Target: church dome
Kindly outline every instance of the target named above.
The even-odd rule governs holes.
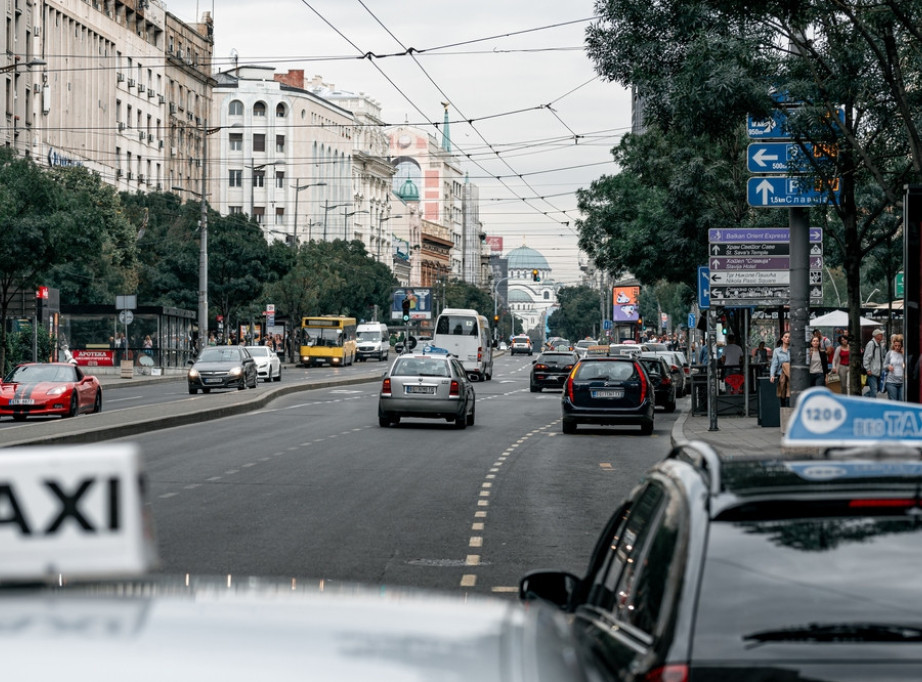
[[[528,270],[532,269],[545,270],[551,270],[546,260],[540,252],[523,245],[511,251],[507,254],[508,266],[509,270],[520,269]]]
[[[532,297],[525,291],[518,289],[510,289],[508,293],[508,303],[533,303]]]
[[[408,177],[397,192],[398,196],[405,201],[419,201],[419,190],[409,177]]]

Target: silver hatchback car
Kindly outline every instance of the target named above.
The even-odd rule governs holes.
[[[400,355],[385,375],[379,396],[378,411],[379,425],[383,427],[398,424],[402,418],[419,418],[444,419],[455,424],[456,428],[463,429],[475,423],[475,394],[473,385],[460,362],[450,354],[431,351]]]

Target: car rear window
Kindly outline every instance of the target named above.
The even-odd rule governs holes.
[[[821,656],[833,643],[815,646],[813,636],[802,632],[813,624],[820,626],[858,625],[867,623],[922,626],[918,605],[922,602],[922,582],[917,575],[922,564],[922,527],[913,515],[850,515],[711,523],[699,599],[693,647],[696,659],[724,660],[771,655],[773,646],[795,647],[803,655]],[[857,657],[868,654],[870,643],[851,640],[846,647]],[[893,645],[905,649],[906,642]]]
[[[392,375],[401,376],[434,376],[447,377],[451,375],[448,363],[442,360],[419,358],[401,358],[396,362],[392,371]]]
[[[585,381],[592,380],[623,381],[637,378],[634,362],[603,361],[597,362],[584,362],[580,364],[575,375],[574,379]]]

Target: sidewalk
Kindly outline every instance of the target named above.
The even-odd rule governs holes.
[[[710,419],[706,416],[692,416],[690,410],[681,414],[673,427],[671,438],[673,446],[679,441],[696,440],[703,441],[711,445],[720,455],[778,455],[781,451],[781,427],[760,427],[756,417],[729,416],[720,416],[717,421],[718,431],[709,431]]]

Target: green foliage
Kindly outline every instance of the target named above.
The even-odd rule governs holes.
[[[599,333],[600,309],[599,291],[585,286],[581,285],[573,287],[563,287],[557,292],[558,310],[551,314],[548,320],[548,327],[550,331],[550,336],[559,336],[574,341]]]
[[[36,353],[35,359],[40,362],[51,360],[56,341],[55,337],[51,336],[49,330],[42,325],[38,326],[37,335],[33,338],[32,325],[24,325],[17,331],[9,333],[6,338],[5,355],[5,364],[2,368],[2,376],[6,376],[17,364],[33,361],[33,341],[35,341]]]
[[[445,308],[458,308],[473,309],[485,316],[492,321],[494,302],[489,292],[456,278],[451,278],[445,286]],[[441,295],[440,290],[436,286],[433,290],[433,295]]]

